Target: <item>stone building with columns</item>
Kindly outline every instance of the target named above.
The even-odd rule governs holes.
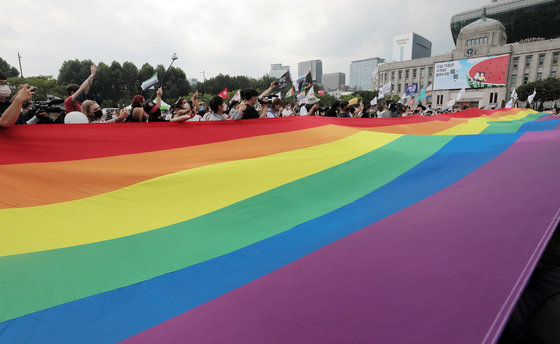
[[[511,92],[514,88],[526,83],[551,77],[556,78],[560,75],[560,38],[546,39],[530,38],[514,43],[507,43],[507,31],[500,21],[487,17],[485,8],[479,19],[465,26],[460,30],[456,42],[456,48],[448,54],[406,61],[381,64],[377,71],[378,88],[391,80],[391,93],[401,95],[406,87],[414,83],[418,83],[418,89],[425,88],[432,84],[433,90],[431,101],[435,107],[446,108],[448,101],[456,97],[461,87],[446,87],[446,85],[438,85],[439,75],[436,76],[436,66],[467,60],[496,56],[508,56],[501,61],[507,61],[507,76],[499,84],[492,87],[472,88],[467,87],[465,95],[457,104],[485,108],[498,108],[503,106],[509,99]]]

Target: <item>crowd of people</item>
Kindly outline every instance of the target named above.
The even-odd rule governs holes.
[[[155,122],[215,121],[298,116],[314,116],[360,118],[379,118],[402,117],[413,115],[421,115],[428,116],[462,110],[457,107],[445,111],[440,108],[433,108],[429,101],[426,106],[419,104],[413,108],[393,101],[382,101],[377,104],[351,104],[347,101],[335,100],[330,107],[319,107],[320,99],[311,94],[297,105],[286,104],[271,92],[277,87],[277,82],[272,82],[269,88],[260,94],[254,89],[245,89],[241,91],[241,99],[231,101],[229,105],[219,96],[213,97],[209,102],[208,107],[199,99],[196,91],[191,99],[180,98],[168,109],[162,111],[162,102],[163,88],[158,88],[155,101],[147,100],[142,95],[135,95],[127,108],[108,111],[103,111],[97,101],[89,99],[84,100],[84,96],[92,86],[97,70],[96,65],[91,65],[89,77],[81,85],[71,84],[66,87],[67,97],[64,101],[64,111],[54,118],[47,110],[34,109],[29,101],[35,93],[34,88],[26,84],[19,86],[14,96],[9,100],[12,90],[8,84],[5,76],[0,73],[0,127],[9,127],[15,124],[71,123]]]

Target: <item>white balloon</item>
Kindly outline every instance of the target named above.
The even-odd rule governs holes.
[[[72,124],[85,123],[89,123],[87,116],[81,112],[77,111],[73,111],[65,115],[64,122],[66,124]]]

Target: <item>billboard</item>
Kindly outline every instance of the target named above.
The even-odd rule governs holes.
[[[468,88],[482,88],[502,86],[506,85],[507,74],[509,55],[501,55],[499,56],[494,56],[466,59],[462,60],[438,63],[435,64],[434,86],[434,90],[442,90]]]

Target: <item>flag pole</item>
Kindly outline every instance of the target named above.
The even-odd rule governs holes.
[[[150,99],[154,98],[155,94],[156,94],[158,89],[163,86],[164,81],[167,75],[169,70],[173,64],[175,60],[179,59],[178,58],[176,53],[173,53],[171,57],[171,64],[170,64],[162,78],[162,80],[158,82],[158,84],[155,88],[155,89],[154,93]]]

